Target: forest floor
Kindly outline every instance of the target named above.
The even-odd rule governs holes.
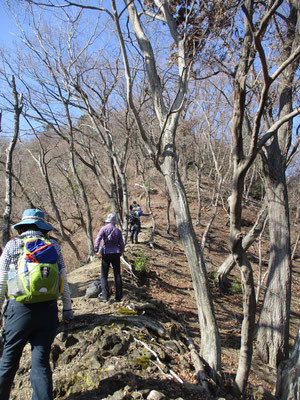
[[[142,217],[142,227],[138,244],[126,243],[125,256],[133,265],[135,258],[141,254],[147,258],[147,269],[146,278],[142,285],[143,290],[154,299],[160,300],[175,312],[186,326],[187,334],[193,338],[195,345],[200,351],[200,332],[196,305],[190,271],[175,224],[171,225],[170,233],[167,233],[166,214],[161,198],[151,199],[151,208],[156,221],[156,230],[152,247],[148,242],[152,229],[151,217]],[[220,292],[213,279],[210,280],[212,296],[221,340],[222,352],[222,372],[229,385],[232,383],[237,370],[239,355],[241,326],[243,315],[242,305],[243,301],[241,291],[239,270],[235,267],[229,276],[233,290],[225,294]],[[227,223],[227,217],[225,213],[216,217],[211,233],[208,237],[204,254],[208,274],[213,277],[218,269],[229,254],[228,246],[229,240],[229,227]],[[298,245],[293,263],[291,316],[290,327],[290,348],[292,349],[300,324],[300,250]],[[276,382],[276,370],[263,363],[257,355],[254,342],[254,351],[250,375],[248,382],[251,389],[258,386],[262,386],[273,394]],[[255,220],[258,206],[252,203],[243,214],[246,232]],[[258,280],[257,249],[257,243],[249,249],[248,254],[251,260],[256,285]],[[263,267],[262,276],[267,269],[268,251],[268,242],[263,242]],[[200,240],[205,227],[205,221],[195,227],[195,232]],[[263,297],[263,285],[257,305],[257,319],[258,319]],[[79,274],[77,281],[86,281],[86,276],[80,276],[80,268],[70,274]],[[110,271],[111,284],[113,289],[113,280],[112,271]],[[191,213],[195,214],[196,206],[191,208]],[[124,299],[127,292],[126,285],[124,285]],[[209,217],[209,208],[205,213]],[[143,211],[148,212],[145,206]]]
[[[142,221],[142,229],[139,239],[141,243],[137,244],[127,244],[125,253],[129,259],[134,260],[140,250],[149,259],[147,279],[144,285],[145,289],[153,298],[160,300],[167,305],[180,316],[187,328],[188,332],[200,350],[200,334],[197,309],[189,266],[174,224],[169,235],[158,225],[154,241],[154,246],[152,250],[146,240],[150,237],[151,222],[147,216]],[[221,293],[214,281],[210,279],[215,312],[221,339],[222,353],[222,373],[231,383],[237,370],[239,355],[241,326],[243,315],[242,304],[243,300],[241,291],[239,270],[235,267],[229,277],[234,289],[229,293]],[[229,228],[226,224],[226,218],[224,214],[215,219],[212,232],[208,238],[204,256],[208,273],[214,278],[218,268],[228,255],[228,241]],[[290,331],[290,345],[292,349],[300,324],[300,249],[299,243],[293,263],[291,316]],[[257,355],[254,341],[254,351],[251,372],[249,378],[249,386],[262,386],[272,393],[276,383],[276,370],[264,364]],[[256,216],[256,207],[249,207],[244,214],[245,225],[252,225]],[[248,253],[251,258],[254,276],[256,283],[258,278],[258,267],[254,254],[257,250],[254,245]],[[204,225],[195,226],[196,233],[200,238],[204,229]],[[262,289],[256,309],[259,310],[262,304],[263,291]],[[154,201],[153,210],[157,210],[159,206],[159,201]],[[265,260],[269,250],[265,247]],[[264,267],[263,275],[267,268],[267,260]],[[257,312],[257,320],[260,313]],[[245,227],[246,231],[250,227]]]

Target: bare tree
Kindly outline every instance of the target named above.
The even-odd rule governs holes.
[[[231,125],[233,145],[233,161],[234,165],[233,182],[233,188],[230,200],[230,222],[231,248],[233,256],[241,272],[244,303],[243,301],[244,314],[239,364],[235,381],[235,390],[238,394],[244,392],[250,368],[253,349],[253,340],[255,316],[255,300],[253,276],[252,269],[242,244],[243,235],[241,231],[242,200],[245,176],[260,150],[285,122],[290,120],[299,113],[299,108],[279,116],[278,120],[271,125],[263,137],[259,136],[262,120],[267,104],[271,86],[288,66],[293,65],[300,53],[300,47],[296,47],[284,61],[280,64],[275,72],[271,75],[266,61],[266,57],[262,43],[268,25],[282,1],[275,1],[265,13],[258,26],[253,23],[254,9],[253,1],[247,1],[242,7],[245,14],[244,37],[240,58],[234,76],[234,105]],[[259,58],[263,74],[262,88],[259,95],[258,107],[254,117],[251,132],[250,146],[246,156],[243,144],[243,126],[247,94],[247,77],[256,54]],[[287,306],[289,306],[287,298]]]
[[[61,154],[57,150],[57,143],[52,147],[47,144],[47,149],[44,148],[41,140],[39,136],[35,135],[37,141],[39,145],[39,154],[36,156],[33,151],[30,150],[29,146],[27,146],[27,150],[33,159],[37,164],[40,170],[42,176],[46,185],[48,196],[50,201],[51,207],[55,216],[56,223],[58,224],[58,229],[62,240],[66,241],[69,245],[73,251],[78,261],[81,261],[81,257],[79,252],[76,246],[73,242],[70,236],[66,234],[63,223],[60,211],[56,201],[52,185],[50,179],[48,170],[48,166],[50,162],[54,162],[56,158],[61,158]],[[46,157],[49,153],[50,157]]]
[[[196,297],[201,333],[201,353],[215,373],[220,370],[221,355],[219,337],[209,289],[203,254],[193,228],[185,191],[179,171],[176,144],[177,129],[186,97],[188,80],[195,53],[195,47],[202,49],[206,32],[201,32],[206,13],[198,13],[190,26],[193,7],[197,2],[188,3],[183,0],[171,3],[158,0],[148,3],[149,8],[145,9],[141,3],[125,0],[125,8],[118,12],[116,2],[112,0],[112,12],[98,7],[92,7],[105,12],[114,20],[122,52],[127,88],[127,100],[134,117],[137,128],[147,150],[155,165],[164,177],[176,216],[176,222],[191,271]],[[273,141],[278,141],[278,132],[286,129],[285,125],[300,113],[300,107],[293,110],[289,93],[285,102],[286,91],[282,90],[280,106],[281,113],[271,119],[270,105],[274,105],[272,98],[277,99],[276,88],[272,90],[281,76],[288,70],[297,67],[300,51],[299,45],[291,46],[284,56],[271,63],[267,58],[264,45],[270,43],[276,21],[272,24],[275,15],[285,11],[279,7],[293,5],[293,2],[278,0],[257,3],[251,0],[247,0],[242,6],[245,21],[243,29],[239,20],[234,24],[221,17],[216,29],[220,29],[221,23],[225,22],[235,33],[236,42],[226,40],[222,49],[218,45],[210,47],[211,53],[205,55],[210,70],[219,72],[221,65],[228,75],[233,78],[233,113],[231,123],[233,163],[233,189],[229,200],[230,208],[230,223],[231,249],[234,260],[240,269],[243,289],[243,306],[244,314],[240,357],[235,383],[235,392],[239,395],[244,393],[246,386],[252,358],[255,314],[255,300],[252,268],[246,253],[243,242],[242,222],[243,200],[246,176],[253,165],[257,155],[266,144],[265,158],[272,154]],[[147,85],[146,90],[151,98],[157,122],[157,129],[155,133],[149,132],[141,116],[140,103],[137,107],[133,91],[136,82],[129,56],[129,45],[132,52],[138,47],[138,57],[142,54],[145,73],[143,80]],[[156,42],[150,40],[149,22],[160,23],[156,21],[163,22],[163,33],[171,36],[170,45],[172,50],[167,68],[169,81],[160,72],[153,47]],[[78,89],[74,84],[71,91],[66,90],[67,94],[78,92],[90,116],[97,117],[97,107],[90,107],[90,100],[85,102],[87,91],[81,84]],[[97,129],[96,122],[100,122],[98,129],[101,135],[107,134],[107,125],[103,124],[101,120],[95,120],[93,129]],[[285,216],[284,220],[285,232],[289,233],[285,194],[283,198]],[[131,24],[126,25],[128,35],[124,41],[125,25],[121,25],[126,11]],[[284,247],[284,258],[288,260],[289,237],[285,237]],[[285,316],[288,306],[289,285],[285,293]],[[64,8],[74,5],[85,8],[86,6],[64,1]],[[280,177],[284,192],[285,188],[284,173],[281,168]],[[280,149],[279,156],[286,150],[289,137],[287,134],[284,150]],[[261,68],[258,75],[252,73],[258,64]],[[269,179],[272,164],[267,162],[269,170],[265,176]],[[224,59],[231,61],[231,68],[223,63]],[[176,22],[174,16],[178,8],[180,13]],[[218,2],[219,11],[223,10],[223,2]],[[249,128],[245,128],[247,118],[250,122]],[[285,340],[287,330],[285,325],[283,329]],[[211,18],[209,27],[213,26],[214,18]],[[202,34],[193,30],[196,25]],[[53,2],[45,2],[54,7]],[[199,47],[193,45],[198,41]],[[281,107],[289,103],[289,107]],[[273,254],[276,259],[275,247]],[[192,30],[192,36],[187,35]],[[288,15],[284,20],[289,21]],[[112,148],[108,148],[111,155]],[[287,79],[288,85],[292,82]],[[69,102],[71,97],[66,96]]]
[[[154,108],[160,128],[159,138],[156,144],[152,143],[150,138],[145,130],[132,98],[132,89],[133,85],[128,57],[125,44],[120,25],[120,21],[115,2],[111,1],[112,7],[123,56],[126,73],[128,101],[134,115],[141,136],[158,169],[164,175],[175,213],[177,227],[186,253],[192,276],[196,297],[201,333],[201,351],[202,355],[215,373],[220,370],[221,362],[221,353],[219,336],[209,289],[206,269],[202,252],[194,231],[184,188],[179,174],[175,141],[177,124],[185,97],[189,72],[189,66],[186,58],[185,47],[185,34],[180,34],[166,2],[155,1],[159,17],[167,26],[176,46],[178,67],[178,85],[177,92],[168,109],[163,96],[163,88],[157,71],[154,54],[151,43],[144,30],[134,2],[125,1],[131,25],[139,47],[144,57],[144,62],[151,93]]]
[[[270,240],[270,248],[269,271],[263,306],[259,321],[258,342],[258,351],[264,361],[275,367],[283,360],[289,358],[289,327],[291,292],[291,254],[289,208],[286,178],[286,171],[292,136],[292,122],[288,121],[276,130],[270,144],[266,145],[262,154],[264,178],[268,205]],[[291,0],[288,5],[289,11],[286,20],[285,32],[280,29],[279,36],[284,44],[277,60],[282,69],[288,63],[282,74],[278,87],[279,110],[278,119],[282,118],[291,113],[293,106],[295,74],[299,66],[300,30],[299,32],[300,14],[299,2]],[[273,118],[271,107],[266,118],[271,122]],[[293,63],[289,63],[290,57],[295,57]],[[282,16],[278,14],[279,22],[283,21]]]
[[[12,203],[12,182],[13,160],[13,154],[19,135],[20,116],[22,112],[23,106],[22,98],[22,94],[19,94],[17,90],[14,76],[12,76],[11,81],[11,87],[13,95],[14,103],[14,130],[10,144],[6,151],[6,171],[5,169],[6,183],[5,210],[3,216],[3,221],[2,231],[3,233],[2,242],[3,248],[10,239],[10,219]]]
[[[91,213],[84,180],[79,171],[78,165],[82,164],[91,170],[100,188],[111,202],[113,211],[117,212],[122,220],[123,206],[127,210],[128,201],[126,177],[126,162],[128,146],[129,130],[120,143],[120,136],[111,131],[108,112],[108,100],[119,79],[118,60],[113,68],[108,61],[105,66],[105,70],[110,71],[110,75],[102,73],[100,61],[95,59],[88,52],[90,46],[96,38],[95,27],[91,34],[85,38],[81,48],[76,41],[80,20],[80,14],[75,24],[67,12],[65,15],[69,28],[66,33],[57,31],[57,46],[54,45],[54,34],[48,27],[46,30],[31,10],[32,25],[35,33],[35,40],[20,27],[22,34],[23,41],[37,61],[35,65],[33,57],[24,64],[36,84],[34,89],[23,78],[23,83],[27,91],[26,99],[31,108],[26,113],[26,118],[41,122],[51,128],[52,134],[57,135],[67,142],[69,149],[69,166],[77,185],[85,214],[85,221],[83,225],[85,229],[90,257],[94,254],[92,222]],[[99,148],[103,157],[101,168]],[[77,109],[84,116],[79,118]],[[66,41],[60,39],[62,35],[66,36]],[[43,64],[43,70],[39,68],[39,63]],[[107,182],[107,190],[102,183]],[[45,79],[40,79],[42,72]],[[107,159],[106,166],[104,159]]]

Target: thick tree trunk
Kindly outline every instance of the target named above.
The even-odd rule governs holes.
[[[270,249],[269,272],[263,306],[259,322],[259,328],[257,340],[257,348],[261,358],[272,366],[277,367],[280,362],[288,357],[289,329],[290,308],[291,294],[291,267],[290,244],[290,232],[288,206],[287,194],[284,174],[277,174],[276,179],[266,179],[266,194],[268,202],[270,241]]]
[[[217,324],[215,318],[212,300],[208,284],[208,278],[203,256],[191,222],[188,204],[186,197],[185,190],[181,181],[176,165],[175,158],[169,156],[162,168],[175,213],[177,227],[187,258],[191,273],[198,311],[201,335],[201,355],[208,363],[214,372],[220,371],[221,365],[221,352],[220,341]],[[172,154],[170,147],[167,153]]]
[[[288,357],[291,290],[291,259],[289,209],[286,178],[286,164],[292,136],[292,120],[281,126],[276,133],[270,145],[266,147],[263,157],[263,168],[268,205],[270,240],[270,246],[269,275],[261,314],[259,322],[258,341],[258,351],[263,360],[276,368],[279,363]],[[289,4],[290,12],[287,22],[286,35],[283,49],[278,61],[284,63],[300,42],[300,32],[299,27],[300,9],[297,1],[292,0]],[[299,56],[297,61],[286,68],[280,82],[279,89],[279,116],[283,117],[291,112],[293,105],[293,85],[295,74],[299,65]]]
[[[143,30],[135,4],[129,0],[125,0],[132,27],[139,46],[143,54],[154,107],[160,128],[160,135],[159,140],[155,145],[155,150],[142,124],[132,98],[132,84],[130,75],[127,55],[118,20],[116,19],[117,27],[124,57],[124,64],[127,71],[127,82],[128,100],[135,117],[141,135],[157,167],[163,174],[173,205],[177,226],[189,265],[196,297],[201,334],[201,354],[210,366],[215,378],[221,367],[221,349],[219,335],[214,313],[212,300],[208,284],[208,280],[203,255],[192,224],[186,194],[178,170],[178,162],[175,144],[175,140],[178,121],[182,108],[187,90],[188,75],[189,69],[187,65],[185,52],[186,46],[184,35],[179,34],[176,22],[169,12],[167,2],[155,0],[156,5],[160,10],[161,14],[168,26],[177,48],[178,56],[178,91],[170,110],[166,106],[163,95],[164,91],[156,67],[156,63],[151,43]],[[114,13],[116,15],[115,1],[111,0]]]

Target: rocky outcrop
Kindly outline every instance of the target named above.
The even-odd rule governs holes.
[[[54,399],[147,399],[151,400],[170,399],[208,399],[210,395],[197,383],[195,370],[191,361],[189,346],[184,327],[180,322],[177,315],[160,302],[147,298],[145,291],[129,279],[124,278],[124,287],[125,297],[123,303],[101,303],[95,298],[85,297],[86,289],[96,276],[91,265],[82,270],[81,278],[69,279],[73,296],[74,320],[67,325],[61,323],[51,351],[51,363],[53,371]],[[14,384],[11,399],[24,400],[32,398],[29,378],[30,364],[30,347],[26,346]],[[85,275],[86,281],[82,282]]]

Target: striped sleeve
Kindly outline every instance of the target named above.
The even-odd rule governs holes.
[[[21,245],[22,243],[20,239],[13,239],[7,243],[0,258],[0,310],[1,312],[4,301],[6,297],[7,282],[9,266],[11,264],[17,265],[17,261],[19,256],[21,252]]]
[[[60,264],[61,268],[61,274],[64,279],[64,289],[62,295],[63,310],[72,310],[72,306],[70,290],[66,274],[65,266],[62,254],[61,249],[58,243],[54,240],[50,240],[53,244],[57,251],[58,255],[58,263]]]

